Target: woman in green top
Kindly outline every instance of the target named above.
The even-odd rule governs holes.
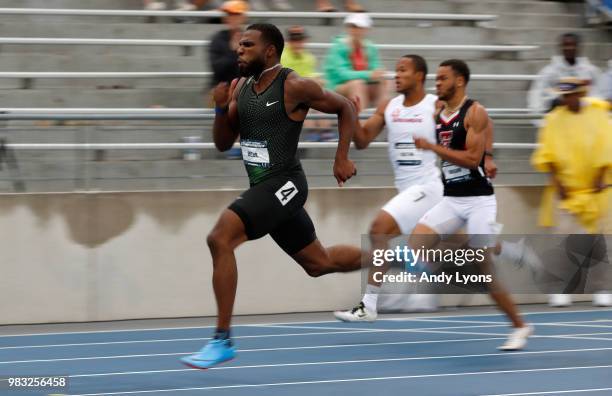
[[[349,34],[336,37],[327,55],[324,67],[327,88],[333,90],[346,97],[358,97],[363,108],[376,107],[378,103],[384,96],[385,83],[383,70],[380,61],[378,51],[373,43],[365,38],[368,31],[372,26],[372,19],[366,13],[357,13],[349,15],[344,22]]]

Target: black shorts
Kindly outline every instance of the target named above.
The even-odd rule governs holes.
[[[239,216],[244,224],[247,236],[251,240],[257,239],[269,234],[280,247],[289,255],[293,255],[317,239],[313,223],[303,206],[306,201],[308,193],[308,187],[305,175],[302,170],[296,170],[262,181],[240,195],[228,208],[233,211]]]

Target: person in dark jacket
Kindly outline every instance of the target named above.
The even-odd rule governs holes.
[[[210,88],[215,87],[218,83],[223,82],[229,83],[239,75],[236,51],[238,47],[238,43],[242,33],[242,27],[246,21],[246,13],[248,10],[248,3],[241,0],[231,0],[223,3],[220,9],[226,13],[223,21],[227,28],[216,33],[212,38],[209,50],[209,59],[211,68],[213,73],[213,77],[210,82]]]

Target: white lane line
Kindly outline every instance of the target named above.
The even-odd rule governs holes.
[[[496,340],[505,340],[507,337],[489,337],[485,338],[477,338],[459,339],[437,340],[404,341],[394,342],[370,343],[332,345],[322,345],[294,347],[264,348],[245,349],[237,350],[237,352],[265,352],[295,350],[324,349],[344,348],[359,347],[359,348],[376,346],[393,345],[427,344],[444,343],[454,343]],[[0,361],[0,365],[5,364],[30,363],[81,360],[112,359],[135,358],[165,356],[177,356],[190,354],[195,352],[181,352],[177,353],[141,354],[127,355],[117,355],[89,357],[67,358],[13,361]],[[554,338],[584,340],[612,341],[612,338],[603,338],[587,337],[591,335],[608,334],[612,333],[586,333],[584,334],[575,334],[548,336],[542,335],[534,335],[533,338]],[[457,332],[444,332],[444,334],[457,334]],[[480,333],[468,333],[471,334],[482,334]]]
[[[605,323],[610,321],[606,320],[594,320],[592,321],[582,321],[544,322],[530,322],[530,324],[538,326],[568,327],[582,327],[605,328],[612,328],[612,325],[596,324],[604,322]],[[427,319],[423,318],[419,318],[414,321],[421,322],[446,323],[460,323],[475,324],[479,323],[484,324],[499,324],[499,321],[490,321],[452,320]],[[472,326],[465,326],[466,329]]]
[[[422,322],[432,322],[455,323],[502,323],[506,320],[501,317],[501,321],[481,320],[458,320],[448,319],[426,318],[412,318],[411,320]],[[595,319],[591,320],[566,320],[558,322],[542,322],[545,323],[603,323],[612,322],[612,319]],[[390,318],[385,320],[391,320],[396,321],[398,318]]]
[[[496,338],[489,337],[487,338],[455,339],[443,340],[417,341],[390,342],[374,343],[351,344],[331,345],[320,345],[312,346],[290,347],[268,348],[244,349],[240,349],[236,352],[267,352],[276,351],[299,350],[322,349],[345,348],[357,347],[361,348],[377,346],[394,345],[425,344],[438,343],[453,343],[496,340],[503,340],[507,338],[503,337]],[[186,355],[195,353],[194,350],[189,352],[169,353],[147,354],[119,355],[86,357],[66,358],[29,360],[13,361],[0,361],[0,365],[5,364],[30,363],[66,361],[106,359],[140,358],[145,357],[171,356]]]
[[[16,346],[0,347],[0,350],[9,349],[40,348],[55,347],[82,346],[107,345],[123,344],[142,343],[180,342],[185,341],[195,341],[210,340],[211,337],[201,337],[199,338],[164,339],[153,340],[114,341],[104,342],[84,343],[58,344],[22,346]],[[232,336],[232,339],[243,339],[257,338],[280,337],[305,336],[317,335],[344,334],[356,334],[355,329],[344,331],[311,332],[298,333],[272,334],[241,336]],[[378,332],[377,330],[361,329],[356,333],[367,333]]]
[[[557,337],[570,337],[577,336],[575,337],[583,336],[587,336],[606,335],[612,335],[612,332],[598,332],[596,333],[585,333],[567,334],[557,335]]]
[[[575,336],[571,335],[573,336],[557,336],[557,337],[565,339],[587,340],[606,341],[612,341],[612,338],[595,337],[591,337]]]
[[[313,335],[342,334],[354,333],[355,331],[364,333],[373,332],[398,332],[409,333],[414,332],[418,333],[433,330],[457,329],[472,328],[509,327],[508,324],[462,326],[437,327],[414,329],[395,329],[371,328],[336,327],[289,325],[279,325],[269,324],[267,325],[258,325],[258,327],[283,329],[331,330],[329,331],[320,332],[277,334],[254,335],[244,336],[233,336],[234,339],[257,338]],[[153,342],[166,342],[181,341],[206,340],[211,337],[203,338],[187,338],[167,340],[144,340],[103,342],[89,343],[55,344],[36,346],[18,346],[0,347],[0,350],[7,349],[37,348],[42,347],[55,347],[85,345],[105,345],[134,343]],[[339,323],[336,321],[329,323]]]
[[[14,334],[0,335],[0,338],[7,337],[46,336],[48,335],[79,334],[113,333],[120,332],[132,332],[155,331],[180,330],[197,329],[207,329],[216,327],[214,326],[192,326],[190,327],[173,327],[151,328],[126,329],[108,330],[77,331],[63,332],[49,332],[22,334]],[[492,314],[474,314],[452,315],[421,316],[402,318],[381,318],[379,321],[393,320],[406,321],[408,322],[415,319],[457,318],[474,317],[489,317],[506,316],[498,312]],[[249,324],[238,324],[233,327],[256,327],[273,325],[296,324],[338,323],[337,320],[331,320],[327,321],[310,321],[288,322],[255,323]],[[552,314],[590,313],[595,312],[603,313],[608,312],[612,312],[612,309],[603,309],[598,309],[573,310],[567,311],[553,311],[531,312],[521,313],[524,315]]]
[[[500,333],[478,332],[472,332],[458,331],[454,329],[484,328],[497,327],[505,327],[509,328],[509,324],[503,324],[501,325],[488,325],[462,326],[438,327],[430,328],[408,329],[393,329],[371,328],[369,330],[380,332],[413,333],[425,333],[448,334],[476,335],[485,336],[491,336],[496,337],[507,336],[507,334]],[[561,338],[587,340],[591,338],[580,337],[580,334],[567,334],[563,335],[533,335],[532,338]],[[306,326],[300,326],[270,325],[269,328],[298,328],[309,329],[313,328],[318,329],[340,329],[340,327]],[[609,334],[611,333],[590,333],[584,335],[600,335]],[[593,338],[591,339],[600,341],[604,340],[607,341],[610,339],[602,338]],[[361,330],[365,328],[349,328],[352,330]],[[541,324],[535,324],[538,326]]]
[[[568,321],[554,322],[557,323],[604,323],[611,322],[612,324],[612,319],[597,319],[593,320],[586,320],[572,321]]]
[[[457,331],[453,329],[487,328],[494,327],[504,327],[509,328],[509,324],[503,324],[501,325],[466,326],[448,327],[420,328],[416,329],[393,329],[371,328],[372,331],[383,332],[408,333],[425,333],[448,334],[476,335],[497,337],[506,336],[508,334],[500,333],[476,332]],[[585,340],[589,340],[608,341],[612,339],[602,338],[591,338],[581,337],[581,334],[566,334],[562,335],[533,335],[532,338],[561,338]],[[339,329],[339,327],[292,326],[278,325],[270,325],[269,328],[299,328],[308,329],[312,328],[321,329]],[[589,333],[584,335],[606,335],[612,333]],[[361,330],[364,328],[350,328],[354,330]],[[538,322],[536,326],[540,325]]]
[[[399,320],[426,319],[466,318],[467,317],[492,317],[507,316],[503,313],[491,313],[487,314],[472,314],[450,315],[421,316],[405,318],[389,318],[383,320]],[[575,310],[561,311],[557,310],[549,311],[521,312],[522,315],[529,315],[552,314],[564,314],[581,313],[583,312],[588,313],[597,312],[599,313],[612,312],[612,308],[593,308],[595,309]]]
[[[59,344],[37,345],[15,346],[0,347],[0,350],[27,349],[46,348],[53,348],[110,345],[153,343],[182,342],[193,341],[208,341],[210,337],[194,338],[164,339],[124,341],[117,341],[86,343],[75,343]],[[245,339],[275,337],[284,337],[322,335],[348,334],[353,335],[361,333],[378,333],[383,331],[372,329],[361,328],[363,329],[350,328],[350,330],[344,331],[314,332],[279,334],[256,335],[244,336],[233,336],[232,339]],[[484,336],[488,335],[492,338],[483,338],[482,340],[490,339],[492,340],[505,339],[508,334],[494,333],[466,332],[450,331],[439,331],[430,329],[421,331],[416,329],[395,329],[395,332],[412,333],[422,333],[477,335]],[[612,332],[601,332],[597,333],[585,333],[571,334],[549,335],[533,335],[532,338],[570,338],[589,340],[589,339],[611,341],[612,338],[587,338],[588,336],[607,335],[612,335]],[[427,341],[413,341],[416,343],[426,343],[445,342],[445,340],[431,340]],[[473,340],[481,340],[480,338]],[[327,329],[322,327],[320,329]]]
[[[413,357],[378,359],[345,360],[337,361],[303,362],[253,365],[231,366],[226,366],[214,367],[208,370],[225,370],[248,369],[290,367],[355,364],[413,361],[456,359],[485,357],[508,356],[519,356],[521,357],[535,355],[589,352],[598,352],[612,349],[612,348],[569,349],[565,350],[531,351],[509,352],[502,352],[486,354],[456,355],[435,356]],[[70,378],[81,378],[100,377],[167,373],[171,372],[192,371],[194,369],[172,369],[168,370],[154,370],[121,372],[99,373],[70,375]]]
[[[409,329],[401,328],[396,329],[392,328],[373,328],[369,327],[365,328],[359,328],[351,327],[347,329],[353,330],[361,330],[365,329],[383,332],[425,332],[431,330],[444,330],[459,329],[482,328],[500,327],[509,328],[511,327],[508,323],[503,323],[505,324],[488,325],[460,326],[450,326]],[[270,325],[265,327],[271,328],[304,329],[318,329],[339,330],[344,329],[345,331],[348,327],[311,326],[290,325]]]
[[[578,323],[564,322],[560,322],[556,323],[542,323],[541,325],[549,326],[564,327],[584,327],[601,328],[605,328],[612,329],[612,325],[606,325],[584,324]]]
[[[537,325],[551,325],[555,326],[572,325],[578,325],[583,324],[586,326],[590,325],[594,326],[597,325],[605,327],[612,327],[612,325],[602,325],[602,323],[612,322],[612,320],[608,320],[598,319],[599,320],[583,321],[572,321],[550,322],[530,322],[530,324]],[[448,323],[457,323],[480,324],[496,324],[505,323],[505,321],[494,321],[472,320],[448,320],[438,319],[418,318],[414,318],[413,321],[420,322]],[[394,318],[389,320],[395,320]]]
[[[202,329],[213,328],[216,326],[195,326],[193,327],[173,327],[153,328],[149,329],[145,328],[131,329],[123,329],[103,330],[81,331],[57,332],[27,333],[29,334],[10,334],[0,335],[0,337],[4,338],[9,337],[18,337],[41,336],[66,335],[85,334],[101,334],[112,333],[135,332],[157,331],[180,330]]]
[[[506,335],[508,334],[495,333],[475,332],[452,331],[434,330],[428,330],[425,332],[430,333],[441,334],[468,335],[489,336],[498,337]],[[552,335],[536,335],[538,334],[530,336],[530,338],[540,338],[563,339],[567,338],[568,339],[587,340],[587,338],[581,337],[581,334],[574,334]],[[589,333],[583,335],[597,335],[608,334],[610,333]],[[602,339],[600,340],[610,340],[608,339]]]
[[[281,386],[306,385],[318,384],[341,383],[394,380],[460,376],[500,374],[515,373],[542,372],[557,371],[584,370],[606,368],[611,368],[612,365],[604,365],[602,366],[561,367],[554,368],[517,370],[489,371],[473,372],[431,374],[385,377],[376,377],[324,380],[276,383],[258,384],[248,384],[202,387],[182,388],[136,391],[129,391],[110,393],[109,392],[74,395],[72,396],[105,396],[131,394],[156,393],[174,392],[200,390],[228,389],[237,388],[251,388]]]
[[[543,395],[547,395],[551,394],[555,395],[560,394],[577,393],[596,392],[607,391],[612,390],[612,388],[599,388],[597,389],[588,389],[566,390],[549,391],[539,392],[521,393],[503,394],[499,394],[481,395],[484,396],[522,396]]]
[[[463,320],[441,319],[418,318],[417,318],[414,318],[413,321],[419,322],[423,322],[446,323],[457,323],[480,324],[500,324],[507,323],[507,320],[497,321],[472,320]],[[389,320],[395,320],[394,318]]]

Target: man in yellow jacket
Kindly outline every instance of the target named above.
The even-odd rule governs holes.
[[[563,105],[556,108],[546,116],[538,140],[539,145],[532,157],[532,163],[538,171],[551,173],[551,184],[544,193],[539,222],[541,226],[550,227],[556,226],[556,232],[560,234],[591,234],[600,233],[604,230],[609,201],[606,178],[608,170],[612,162],[612,126],[607,102],[584,98],[587,88],[583,81],[572,77],[561,79],[556,92],[563,97]],[[550,304],[554,306],[567,306],[571,304],[571,295],[550,295]],[[603,292],[595,295],[593,303],[597,305],[608,306],[612,305],[612,295]]]

